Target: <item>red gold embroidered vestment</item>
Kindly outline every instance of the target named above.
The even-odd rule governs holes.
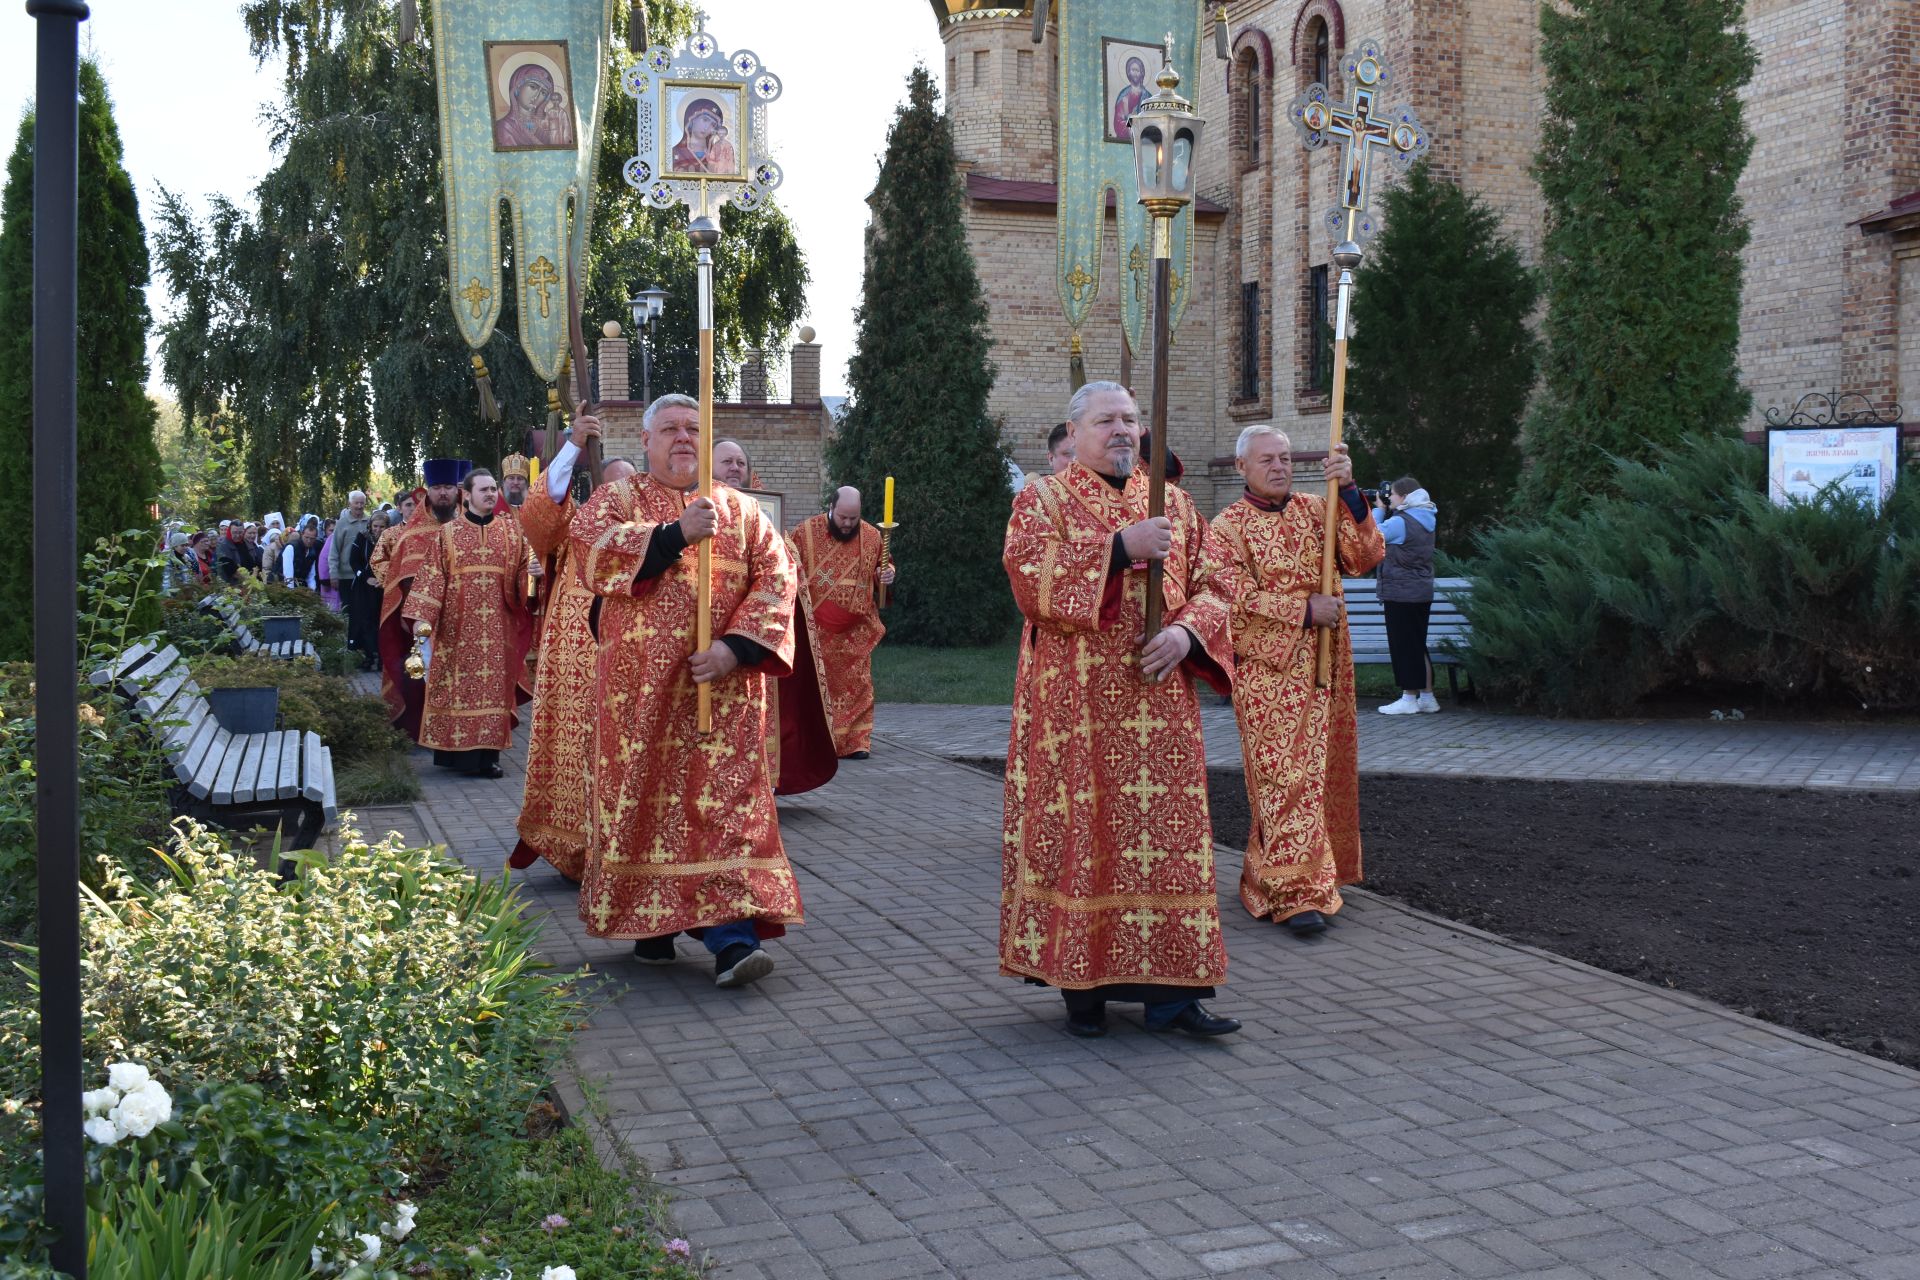
[[[790,536],[794,557],[812,602],[812,631],[826,684],[823,693],[837,753],[842,756],[871,749],[874,700],[870,657],[886,631],[875,604],[882,543],[878,529],[862,520],[857,537],[843,543],[832,535],[829,515],[822,512],[801,523]]]
[[[594,694],[599,645],[591,627],[595,595],[587,588],[567,533],[578,506],[570,497],[562,504],[553,503],[544,480],[533,485],[518,514],[531,549],[544,564],[545,605],[540,623],[536,686],[529,739],[523,806],[516,824],[521,844],[515,851],[514,866],[529,865],[534,856],[543,857],[569,879],[580,880],[584,869],[588,828],[587,799],[598,698]]]
[[[404,609],[404,617],[433,626],[419,745],[438,751],[504,750],[510,747],[517,705],[531,697],[532,684],[526,661],[533,627],[524,592],[529,549],[513,511],[502,505],[485,525],[470,519],[464,510],[444,525],[418,573]]]
[[[680,518],[688,497],[643,475],[601,486],[570,527],[573,550],[588,588],[602,598],[588,853],[580,900],[580,916],[595,937],[643,938],[752,918],[765,938],[803,920],[800,895],[777,828],[769,747],[768,681],[791,672],[796,579],[785,541],[757,505],[722,484],[713,488],[719,526],[712,543],[711,633],[741,636],[761,646],[767,655],[757,668],[740,667],[712,684],[713,732],[702,736],[696,730],[696,693],[687,661],[695,634],[697,549],[689,547],[661,575],[638,578],[657,526]]]
[[[1148,480],[1135,474],[1121,491],[1078,462],[1060,475],[1031,480],[1015,500],[1003,558],[1025,624],[1005,776],[1000,970],[1072,990],[1131,983],[1206,987],[1225,979],[1226,953],[1220,930],[1203,746],[1193,674],[1226,693],[1233,677],[1227,618],[1234,588],[1232,571],[1208,525],[1180,489],[1165,491],[1174,538],[1164,577],[1166,623],[1185,625],[1197,637],[1186,663],[1161,683],[1146,680],[1139,665],[1147,573],[1138,563],[1113,573],[1113,534],[1146,517]]]
[[[382,670],[382,692],[391,722],[410,739],[418,743],[426,683],[407,676],[404,663],[413,643],[411,626],[402,614],[414,580],[436,547],[440,529],[422,491],[417,491],[415,509],[409,520],[382,533],[369,560],[369,572],[383,590],[377,637]]]
[[[1239,588],[1231,621],[1236,669],[1235,703],[1252,819],[1240,888],[1242,902],[1253,915],[1278,921],[1305,911],[1333,914],[1343,905],[1338,886],[1361,880],[1354,672],[1349,631],[1344,623],[1335,630],[1332,688],[1315,689],[1316,632],[1305,625],[1308,596],[1320,590],[1325,498],[1295,491],[1279,511],[1264,511],[1243,499],[1216,516],[1213,526],[1236,566]],[[1337,527],[1338,561],[1344,574],[1366,573],[1384,558],[1384,541],[1371,516],[1361,525],[1343,508]]]

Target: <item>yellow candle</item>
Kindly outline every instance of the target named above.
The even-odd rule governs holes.
[[[535,456],[529,459],[529,476],[530,484],[538,484],[541,474],[541,465],[539,457]]]
[[[894,508],[894,478],[889,474],[885,479],[883,510],[883,524],[893,524]]]

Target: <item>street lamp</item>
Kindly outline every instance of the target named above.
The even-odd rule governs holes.
[[[650,403],[650,362],[649,347],[651,323],[663,314],[665,301],[672,295],[667,291],[656,286],[638,290],[628,303],[635,330],[639,334],[642,360],[643,390],[642,403]]]
[[[1171,318],[1171,251],[1173,222],[1195,199],[1195,157],[1206,122],[1177,91],[1181,81],[1172,64],[1174,38],[1170,31],[1165,38],[1165,57],[1156,81],[1157,92],[1143,102],[1129,118],[1140,204],[1151,214],[1154,302],[1152,340],[1153,384],[1150,422],[1152,453],[1150,464],[1149,518],[1163,516],[1167,460],[1169,355]],[[1149,641],[1160,631],[1164,600],[1162,585],[1164,562],[1150,562],[1144,630]]]

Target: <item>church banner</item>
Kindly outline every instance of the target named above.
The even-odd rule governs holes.
[[[1133,351],[1148,351],[1152,303],[1151,217],[1138,202],[1128,118],[1155,90],[1153,82],[1164,60],[1166,35],[1173,34],[1174,64],[1185,83],[1197,87],[1201,67],[1211,70],[1211,57],[1201,59],[1202,8],[1192,0],[1058,0],[1061,135],[1059,164],[1057,286],[1068,322],[1076,337],[1092,313],[1102,272],[1107,191],[1114,191],[1118,218],[1123,325]],[[1178,325],[1188,302],[1193,257],[1192,242],[1193,211],[1190,206],[1173,221],[1173,327]]]
[[[453,309],[463,337],[476,351],[488,341],[501,316],[500,206],[505,201],[512,221],[520,341],[535,371],[546,381],[557,381],[569,343],[570,282],[578,279],[590,224],[597,154],[604,106],[601,79],[616,0],[437,0],[432,9],[448,239],[449,280]]]

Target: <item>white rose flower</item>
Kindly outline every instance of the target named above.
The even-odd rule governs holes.
[[[567,1264],[553,1267],[548,1267],[543,1270],[541,1280],[576,1280],[575,1271]]]
[[[110,1087],[84,1092],[82,1099],[84,1112],[90,1116],[103,1114],[111,1109],[121,1099],[118,1091]]]
[[[396,1221],[384,1229],[389,1236],[398,1242],[403,1240],[414,1230],[417,1207],[410,1202],[403,1201],[396,1205]]]
[[[359,1261],[371,1263],[380,1257],[382,1245],[380,1238],[376,1235],[368,1233],[357,1233],[356,1237],[361,1243],[365,1249]]]
[[[152,1079],[146,1066],[133,1063],[115,1063],[108,1066],[109,1080],[110,1087],[123,1094],[136,1090],[147,1084]]]
[[[147,1136],[153,1128],[171,1118],[172,1110],[170,1096],[155,1082],[150,1082],[126,1094],[110,1113],[112,1121],[127,1134],[137,1137]]]
[[[113,1145],[124,1135],[112,1119],[106,1116],[94,1116],[84,1121],[83,1129],[87,1136],[101,1145]]]

